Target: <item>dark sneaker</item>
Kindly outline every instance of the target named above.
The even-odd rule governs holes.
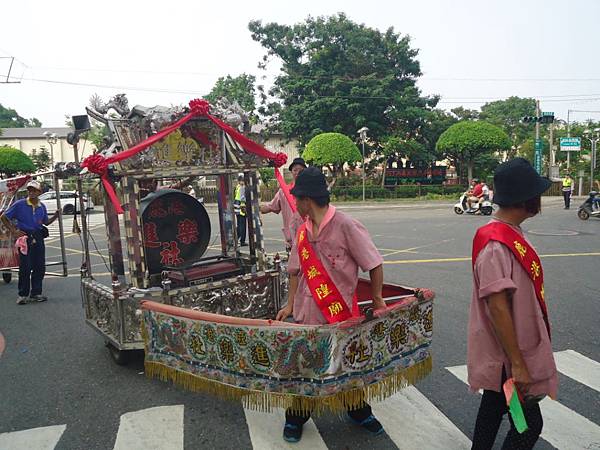
[[[371,415],[362,421],[357,421],[351,418],[350,418],[355,424],[359,425],[375,435],[381,434],[384,430],[380,422],[376,419],[374,415]]]
[[[34,295],[30,296],[30,300],[33,302],[44,302],[48,300],[48,298],[47,297],[40,294],[36,295]]]
[[[283,433],[283,439],[288,442],[293,443],[299,442],[302,436],[303,425],[296,425],[286,422]]]
[[[22,305],[28,303],[28,297],[23,296],[19,296],[17,299],[16,303],[20,305]]]

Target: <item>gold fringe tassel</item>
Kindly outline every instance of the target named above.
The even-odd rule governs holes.
[[[145,373],[148,378],[157,378],[163,381],[170,381],[186,390],[197,392],[206,392],[227,400],[241,401],[246,408],[267,412],[274,408],[291,408],[295,411],[319,414],[325,412],[341,413],[361,407],[365,401],[380,401],[426,377],[432,371],[432,359],[430,354],[426,359],[402,371],[395,373],[376,383],[357,389],[337,393],[329,396],[315,397],[252,390],[229,385],[170,367],[158,362],[150,361],[145,361]]]

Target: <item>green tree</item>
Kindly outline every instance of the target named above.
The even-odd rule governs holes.
[[[286,136],[296,138],[304,145],[319,133],[335,132],[355,137],[357,129],[368,126],[371,148],[377,150],[381,148],[378,144],[390,136],[400,136],[404,139],[411,139],[416,131],[424,122],[424,111],[437,105],[438,97],[422,97],[415,83],[421,74],[420,65],[416,58],[418,51],[410,47],[410,38],[396,33],[392,27],[384,32],[355,23],[341,13],[330,17],[307,18],[304,22],[292,26],[273,23],[263,24],[259,21],[250,22],[249,27],[253,38],[267,50],[262,63],[263,68],[271,56],[281,61],[281,73],[268,93],[272,97],[259,108],[259,112],[270,118]]]
[[[27,119],[19,115],[15,110],[10,108],[6,108],[0,104],[0,128],[13,128],[36,127],[41,127],[41,123],[37,118]]]
[[[483,121],[460,121],[447,129],[440,137],[437,143],[437,150],[446,158],[453,162],[455,166],[459,164],[467,166],[469,180],[473,177],[473,169],[478,157],[484,154],[491,154],[495,152],[510,150],[511,142],[508,136],[503,130],[496,126]]]
[[[256,80],[256,76],[243,73],[235,78],[228,75],[225,77],[220,77],[216,82],[209,94],[203,98],[214,104],[219,98],[224,97],[231,101],[236,101],[245,112],[251,117],[255,117],[256,111],[256,98],[255,100],[256,91],[255,84]]]
[[[31,154],[30,158],[38,171],[43,171],[51,167],[52,163],[50,154],[45,147],[41,147],[39,151],[33,150]]]
[[[455,108],[451,109],[451,113],[459,120],[474,120],[478,119],[480,114],[479,111],[475,110],[465,109],[464,107],[460,106]]]
[[[31,159],[22,151],[9,146],[0,146],[0,176],[9,178],[19,174],[22,174],[35,172],[36,168]]]
[[[510,157],[515,156],[518,148],[522,144],[533,135],[534,129],[533,125],[520,122],[522,117],[535,115],[536,105],[535,99],[531,98],[523,98],[515,96],[511,96],[505,100],[500,100],[484,104],[481,108],[481,112],[479,118],[497,126],[503,129],[508,135],[511,140],[511,148],[509,154]]]
[[[329,168],[335,178],[340,173],[344,163],[356,163],[362,159],[361,153],[355,143],[348,137],[339,133],[323,133],[316,136],[310,140],[302,154],[305,160],[320,166],[325,166]]]

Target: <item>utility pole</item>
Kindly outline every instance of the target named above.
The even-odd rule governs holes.
[[[542,143],[540,139],[540,125],[539,118],[541,114],[540,108],[540,104],[539,100],[536,100],[536,118],[538,118],[535,123],[535,153],[534,158],[535,168],[539,175],[542,171]]]

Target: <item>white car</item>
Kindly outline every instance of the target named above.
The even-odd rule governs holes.
[[[60,191],[60,201],[63,214],[72,215],[76,210],[79,211],[79,199],[75,191]],[[49,191],[39,196],[39,200],[45,205],[48,212],[50,214],[57,209],[57,199],[55,191]],[[86,210],[92,210],[94,207],[93,201],[85,194],[82,195],[86,206]]]

